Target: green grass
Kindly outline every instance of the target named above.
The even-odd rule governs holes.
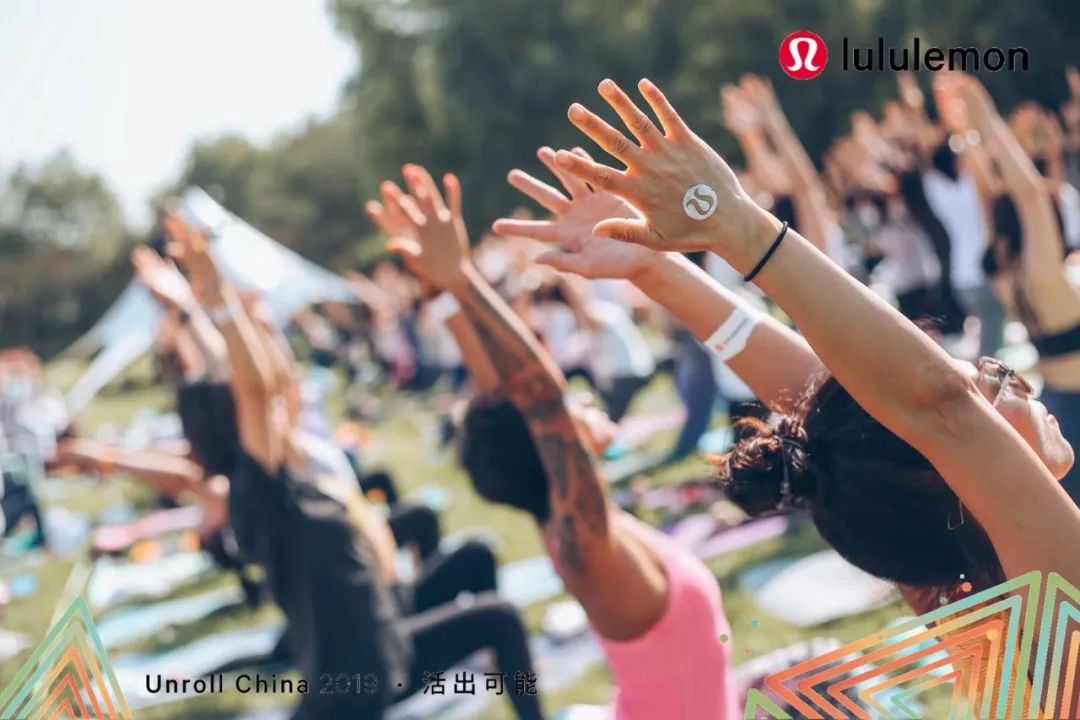
[[[521,513],[485,504],[472,491],[451,452],[434,447],[436,420],[431,399],[397,395],[382,398],[383,421],[374,428],[384,464],[392,470],[406,492],[429,483],[442,483],[452,494],[453,502],[443,517],[444,532],[479,526],[487,528],[500,539],[499,556],[504,563],[540,554],[544,551],[534,524]],[[826,546],[813,530],[807,529],[760,546],[717,559],[712,565],[723,590],[726,610],[731,623],[734,656],[739,662],[797,641],[820,637],[835,637],[847,642],[882,629],[888,622],[906,613],[900,603],[875,612],[807,630],[793,628],[764,614],[737,584],[738,573],[758,562],[779,555],[809,552]],[[23,632],[36,639],[44,637],[74,560],[51,557],[32,569],[42,586],[33,600],[15,601],[3,616],[4,627]],[[125,424],[139,408],[167,409],[171,402],[166,392],[137,380],[125,391],[112,389],[96,401],[79,421],[84,433],[106,424]],[[282,698],[230,692],[138,712],[141,719],[170,720],[182,718],[226,718],[248,710],[280,704]],[[187,643],[199,637],[264,622],[278,614],[275,608],[265,608],[255,613],[244,611],[229,612],[113,652],[113,657],[148,651],[161,652]],[[568,689],[543,698],[549,714],[573,703],[605,703],[610,699],[612,687],[606,667],[593,670]],[[146,491],[121,480],[108,486],[90,485],[65,504],[80,511],[96,513],[120,499],[140,506],[150,499]],[[636,411],[669,407],[676,403],[669,381],[665,377],[653,383],[634,405]],[[701,460],[690,460],[659,472],[657,482],[676,482],[708,473],[708,466]],[[6,684],[29,654],[29,650],[13,661],[0,665],[0,686]],[[529,609],[524,615],[529,628],[538,632],[548,602]],[[511,718],[509,703],[498,701],[479,720]],[[184,595],[235,581],[231,577],[221,576],[184,591]],[[664,433],[648,443],[655,449],[669,447],[674,437]],[[50,368],[50,377],[67,379],[72,374],[71,368]],[[331,409],[340,416],[342,399],[335,397]],[[10,578],[13,573],[0,566],[0,576]]]

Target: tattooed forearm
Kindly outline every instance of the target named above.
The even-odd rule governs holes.
[[[607,506],[601,479],[590,454],[582,441],[564,398],[565,381],[560,371],[543,351],[536,339],[509,307],[481,280],[477,279],[457,295],[462,307],[473,325],[511,401],[519,408],[527,422],[549,482],[553,527],[559,540],[561,563],[565,570],[578,575],[585,573],[590,555],[589,549],[607,537]]]
[[[561,402],[563,381],[559,372],[544,355],[535,338],[515,317],[512,310],[490,289],[472,283],[461,297],[462,305],[486,350],[506,391],[514,401],[529,407],[543,403]]]
[[[573,516],[564,516],[556,520],[557,524],[556,533],[559,551],[559,560],[563,568],[579,575],[584,573],[586,569],[579,543],[576,521]]]

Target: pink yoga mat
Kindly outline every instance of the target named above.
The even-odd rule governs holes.
[[[96,529],[93,535],[93,548],[99,552],[112,553],[124,551],[136,542],[169,534],[197,528],[203,520],[203,509],[196,506],[187,506],[178,508],[156,511],[130,523],[103,526]]]
[[[697,547],[695,552],[699,558],[708,559],[756,545],[771,539],[782,536],[789,530],[791,523],[791,518],[784,516],[751,521],[724,531]]]

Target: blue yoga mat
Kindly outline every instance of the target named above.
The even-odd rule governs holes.
[[[167,556],[154,562],[138,564],[109,558],[102,558],[97,561],[89,584],[87,595],[91,606],[96,612],[134,599],[151,598],[155,599],[167,597],[179,589],[196,581],[213,571],[215,565],[210,556],[202,552],[190,552]]]
[[[499,568],[497,578],[499,594],[518,608],[525,608],[537,603],[553,598],[563,592],[564,586],[548,556],[537,556],[512,563]]]
[[[189,697],[191,693],[148,693],[146,685],[148,676],[161,675],[166,678],[197,678],[214,673],[235,663],[250,662],[255,665],[272,654],[285,630],[278,624],[271,624],[207,637],[159,655],[142,655],[120,658],[113,661],[113,668],[122,692],[133,710],[165,704]]]
[[[122,608],[108,615],[97,623],[98,632],[105,647],[111,649],[153,636],[167,628],[189,624],[204,619],[221,610],[243,604],[243,594],[239,588],[229,587],[199,595],[147,605]]]

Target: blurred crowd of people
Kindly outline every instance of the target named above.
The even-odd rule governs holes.
[[[608,167],[580,148],[536,154],[555,182],[515,169],[507,179],[546,214],[520,209],[485,232],[467,232],[460,207],[469,190],[448,174],[440,187],[423,167],[403,166],[404,188],[388,180],[366,208],[396,257],[350,279],[359,302],[310,307],[279,328],[258,298],[230,286],[216,266],[205,231],[172,214],[164,220],[167,253],[140,246],[131,256],[138,276],[166,311],[156,352],[163,382],[174,392],[186,445],[133,450],[76,436],[60,399],[43,385],[40,362],[25,350],[0,355],[0,446],[5,458],[33,458],[29,478],[17,483],[6,459],[3,490],[4,531],[39,519],[31,479],[64,467],[136,477],[174,502],[204,506],[203,545],[244,584],[251,604],[273,600],[287,616],[287,642],[279,649],[314,686],[322,673],[372,674],[380,680],[373,692],[302,697],[297,718],[379,717],[389,705],[422,689],[425,672],[443,671],[479,649],[491,649],[502,673],[536,677],[521,612],[498,595],[495,552],[480,540],[442,549],[438,513],[402,499],[391,469],[372,467],[363,454],[365,424],[378,422],[377,393],[436,391],[459,457],[481,497],[530,514],[569,593],[581,603],[605,651],[617,689],[613,718],[737,718],[728,627],[716,578],[690,551],[610,503],[599,466],[640,391],[668,372],[687,412],[665,463],[693,456],[719,413],[736,425],[716,481],[748,515],[806,511],[827,541],[856,566],[897,583],[919,613],[973,585],[976,591],[1037,568],[1080,581],[1075,549],[1080,538],[1080,478],[1070,452],[1080,439],[1080,264],[1080,74],[1068,71],[1072,99],[1059,111],[1028,103],[1003,118],[974,78],[942,73],[933,81],[934,118],[914,77],[900,74],[898,92],[878,116],[859,112],[817,165],[804,149],[767,81],[750,75],[721,89],[724,121],[741,146],[745,165],[734,170],[697,137],[654,84],[638,86],[659,125],[615,83],[603,81],[599,93],[626,125],[628,135],[576,103],[570,121],[624,167]],[[1001,362],[1026,337],[1038,355],[1029,381]],[[336,428],[326,404],[343,376],[350,423]],[[518,718],[543,718],[540,696],[511,694]],[[700,186],[712,194],[706,211],[686,210],[684,196]],[[414,564],[406,579],[397,566],[398,547],[412,549]],[[568,390],[567,382],[583,383],[598,403]]]

